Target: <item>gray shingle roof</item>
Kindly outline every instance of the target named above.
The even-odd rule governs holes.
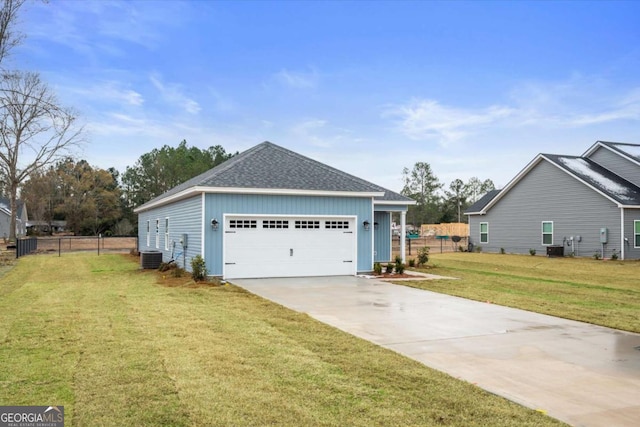
[[[542,154],[543,157],[585,182],[617,202],[622,205],[633,206],[640,206],[640,188],[634,184],[617,175],[611,171],[601,166],[588,158],[576,156],[566,156],[560,155]]]
[[[480,212],[483,208],[497,196],[502,190],[492,190],[488,192],[477,201],[467,208],[464,213],[467,214]]]
[[[270,142],[264,142],[235,156],[210,170],[183,183],[143,205],[139,209],[150,203],[154,203],[194,187],[257,189],[303,190],[347,192],[383,192],[384,196],[374,198],[378,201],[393,202],[400,204],[407,204],[411,199],[389,190],[279,146]]]

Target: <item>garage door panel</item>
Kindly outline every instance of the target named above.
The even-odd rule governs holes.
[[[231,217],[226,220],[224,252],[226,278],[318,276],[327,275],[347,275],[355,273],[355,234],[352,229],[355,222],[352,218],[273,218],[266,219],[246,217]],[[231,229],[231,225],[238,227],[251,226],[251,228],[237,228]],[[262,227],[266,220],[270,228]]]

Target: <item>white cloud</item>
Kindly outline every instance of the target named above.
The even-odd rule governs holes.
[[[445,146],[468,135],[480,127],[501,121],[513,115],[515,111],[511,108],[503,106],[492,106],[476,110],[452,107],[441,105],[437,100],[414,100],[405,105],[393,107],[385,112],[385,116],[399,117],[399,126],[402,133],[414,140],[435,140],[442,145]]]
[[[160,93],[163,99],[168,102],[176,105],[185,111],[190,114],[198,114],[201,110],[199,103],[184,94],[181,85],[175,84],[167,84],[163,83],[158,75],[154,74],[149,77],[149,78],[153,85]]]
[[[283,69],[274,75],[275,79],[282,85],[296,89],[312,89],[317,87],[319,78],[317,71],[314,68],[307,72],[293,71]]]
[[[530,132],[532,128],[562,130],[581,128],[587,130],[593,126],[624,121],[640,121],[640,87],[622,92],[613,87],[611,83],[601,79],[573,76],[567,80],[560,82],[523,82],[512,89],[507,95],[509,102],[477,108],[445,105],[435,99],[415,99],[401,105],[395,105],[383,111],[382,116],[394,118],[400,132],[411,139],[419,141],[434,141],[445,147],[456,141],[467,140],[472,136],[476,137],[481,134],[507,132],[515,135],[519,132]]]

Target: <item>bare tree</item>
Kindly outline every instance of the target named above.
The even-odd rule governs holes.
[[[18,187],[31,173],[64,157],[68,156],[71,149],[81,141],[82,128],[75,126],[76,118],[71,111],[61,106],[52,90],[41,80],[38,73],[17,71],[4,73],[0,82],[0,169],[7,179],[11,213],[10,239],[15,239],[16,203]]]
[[[13,48],[21,43],[23,39],[23,34],[15,30],[19,10],[25,2],[25,0],[2,0],[2,5],[0,8],[0,65]]]

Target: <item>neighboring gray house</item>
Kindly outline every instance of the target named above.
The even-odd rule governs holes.
[[[539,154],[511,181],[501,190],[491,191],[465,211],[469,219],[470,242],[484,251],[497,252],[502,248],[508,253],[529,253],[530,248],[541,254],[557,251],[566,255],[591,256],[597,253],[609,259],[614,253],[622,259],[640,259],[640,145],[598,141],[581,156],[571,156]]]
[[[263,142],[135,209],[138,216],[140,251],[161,251],[165,262],[173,259],[189,271],[191,258],[199,254],[203,256],[210,275],[226,278],[350,275],[372,271],[374,261],[391,261],[391,213],[399,211],[404,234],[406,211],[413,200],[268,142]]]
[[[0,238],[7,240],[10,235],[10,226],[11,218],[10,201],[8,198],[0,197]],[[16,237],[25,237],[27,230],[28,213],[24,202],[18,199],[17,204],[16,229]]]

